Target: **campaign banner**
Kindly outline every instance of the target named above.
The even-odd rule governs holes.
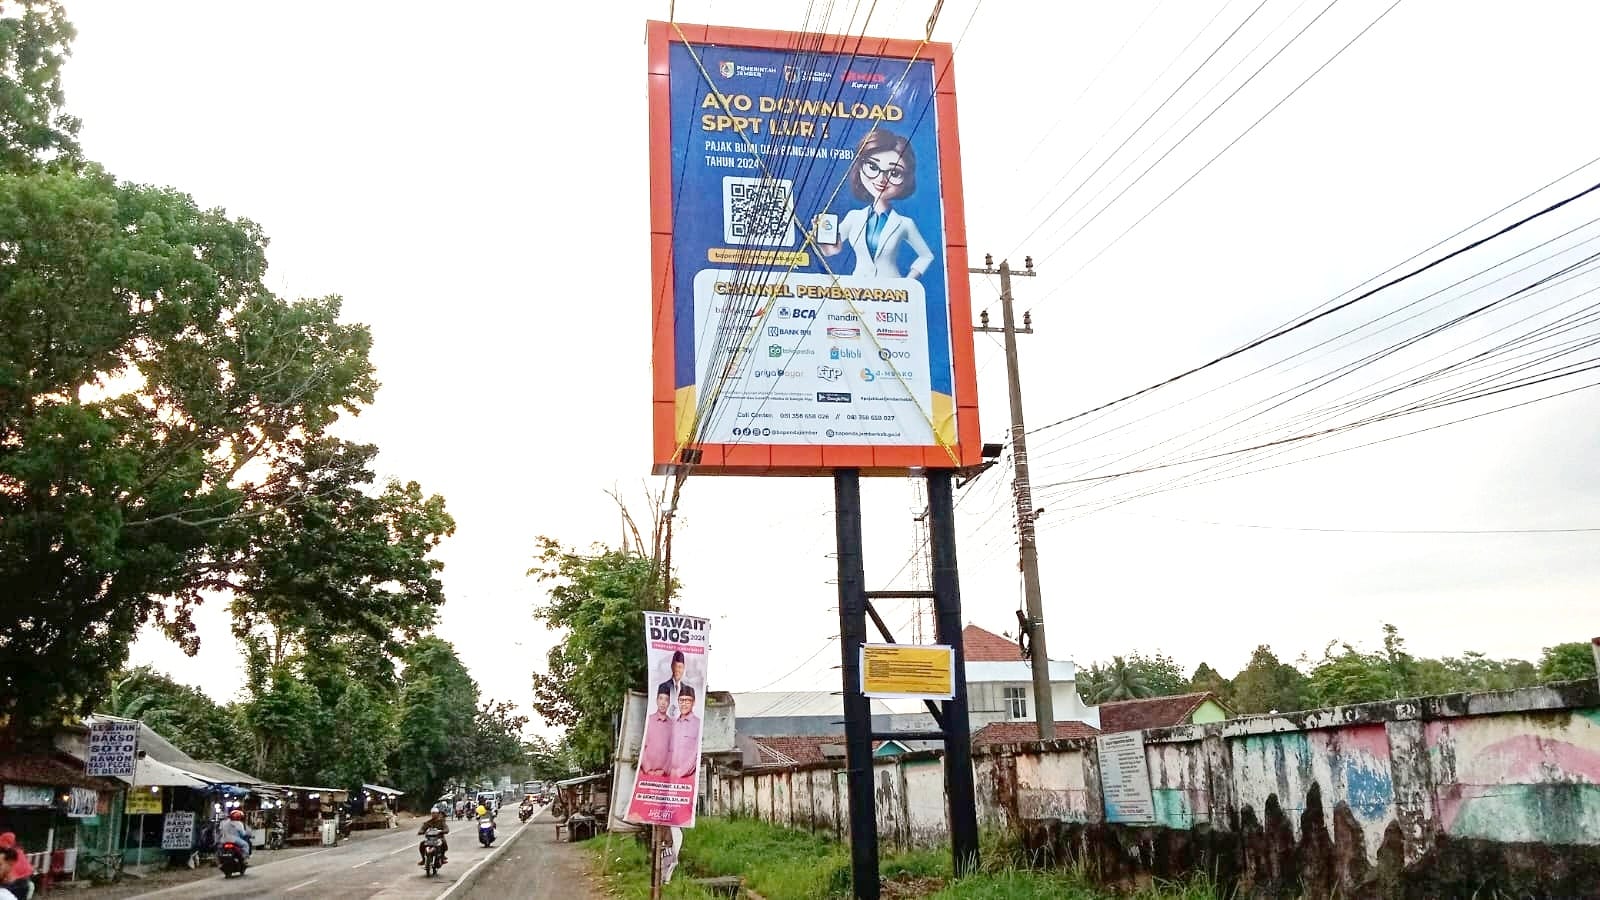
[[[636,776],[625,819],[636,824],[694,827],[706,696],[709,619],[664,611],[644,613],[649,699]]]
[[[91,724],[87,750],[86,775],[94,777],[121,777],[130,778],[134,777],[139,725],[138,721],[97,720]]]

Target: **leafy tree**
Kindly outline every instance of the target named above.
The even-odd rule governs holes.
[[[612,751],[614,718],[620,714],[625,692],[645,686],[646,658],[642,633],[642,611],[661,608],[657,562],[636,549],[622,551],[599,547],[589,555],[563,549],[557,541],[541,536],[538,566],[528,573],[551,585],[548,603],[535,609],[534,616],[564,633],[561,641],[548,652],[548,672],[534,672],[535,709],[550,723],[566,727],[566,740],[580,768],[591,769],[605,765]],[[677,586],[673,581],[664,594],[670,595]]]
[[[351,681],[345,687],[334,707],[331,717],[332,754],[320,773],[320,783],[353,789],[365,783],[378,783],[387,778],[388,756],[394,744],[393,708],[358,681]]]
[[[114,674],[111,687],[97,711],[105,714],[140,720],[183,751],[196,758],[244,765],[246,761],[241,754],[238,724],[232,712],[195,688],[181,684],[146,665]]]
[[[1180,694],[1190,691],[1189,682],[1173,658],[1159,652],[1148,656],[1138,651],[1124,657],[1114,657],[1110,663],[1093,663],[1088,669],[1079,671],[1077,686],[1081,697],[1092,703]]]
[[[1159,652],[1148,656],[1136,651],[1128,657],[1128,664],[1140,673],[1141,678],[1150,691],[1149,696],[1168,696],[1186,693],[1190,690],[1189,680],[1184,674],[1181,668],[1172,657]]]
[[[1308,686],[1306,677],[1292,665],[1281,662],[1266,644],[1257,647],[1246,667],[1234,677],[1229,698],[1236,712],[1243,714],[1257,714],[1275,711],[1288,712],[1306,708]]]
[[[1542,683],[1596,678],[1596,668],[1591,644],[1584,642],[1569,642],[1543,648],[1539,662],[1537,676]]]
[[[1210,692],[1227,702],[1231,692],[1231,682],[1203,661],[1197,667],[1189,680],[1188,687],[1189,692]]]
[[[371,492],[373,448],[336,441],[324,433],[341,414],[356,414],[375,392],[367,328],[340,322],[338,297],[291,301],[274,296],[264,284],[266,238],[254,223],[200,207],[178,190],[122,183],[78,155],[76,120],[62,113],[61,70],[74,30],[54,0],[21,0],[0,21],[0,575],[13,625],[0,640],[0,721],[21,730],[99,707],[138,627],[152,621],[192,653],[197,647],[190,611],[208,591],[231,596],[241,633],[267,632],[271,665],[284,664],[305,641],[360,634],[393,645],[427,628],[442,597],[431,549],[454,528],[441,500],[406,482]]]
[[[474,720],[471,742],[457,760],[461,772],[473,774],[485,773],[522,763],[525,759],[524,746],[521,733],[528,720],[525,716],[514,714],[514,705],[506,702],[485,702],[479,706]]]
[[[59,3],[54,0],[22,0],[11,5],[21,9],[21,14],[0,17],[0,169],[15,172],[29,170],[48,160],[72,161],[80,151],[76,138],[79,120],[60,112],[64,99],[61,83],[61,69],[76,33]]]
[[[391,482],[376,496],[365,489],[376,479],[370,467],[378,449],[326,437],[298,442],[299,456],[284,466],[284,477],[272,488],[279,500],[240,529],[245,545],[231,605],[237,634],[264,633],[276,663],[292,651],[350,637],[376,642],[377,653],[399,651],[402,640],[413,640],[434,621],[445,596],[438,574],[444,565],[429,556],[443,538],[454,532],[455,524],[438,495],[425,496],[417,483]]]
[[[1324,656],[1312,669],[1309,676],[1310,696],[1315,706],[1331,706],[1395,698],[1405,694],[1404,683],[1389,666],[1385,655],[1377,653],[1363,653],[1348,643],[1338,644],[1343,650],[1334,653],[1335,644],[1330,643],[1324,651]]]
[[[326,725],[319,698],[314,688],[297,676],[293,664],[285,662],[271,667],[262,681],[253,685],[251,697],[242,704],[241,719],[253,740],[251,756],[251,772],[259,777],[282,783],[302,783],[308,760],[314,758],[313,741]]]
[[[541,736],[536,736],[524,745],[523,756],[532,778],[543,781],[560,780],[573,776],[579,769],[565,743],[554,743]]]
[[[451,645],[441,639],[429,636],[418,640],[405,655],[406,667],[402,677],[397,720],[397,740],[390,769],[403,789],[424,803],[431,803],[453,777],[467,774],[468,758],[477,735],[478,690]]]

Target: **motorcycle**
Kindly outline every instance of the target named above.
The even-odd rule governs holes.
[[[425,877],[431,877],[436,874],[440,866],[444,863],[443,856],[443,830],[438,828],[430,828],[425,831],[423,846]]]
[[[225,878],[230,878],[237,875],[242,876],[247,868],[246,856],[242,847],[235,842],[229,841],[221,844],[217,854],[218,864]]]
[[[525,824],[536,809],[532,803],[525,803],[520,807],[519,814],[519,820]]]
[[[266,838],[266,847],[270,850],[282,850],[285,844],[286,830],[284,823],[280,820],[275,820],[268,826]]]
[[[486,817],[480,819],[478,823],[478,836],[481,844],[485,847],[491,846],[495,840],[495,827],[492,819]]]

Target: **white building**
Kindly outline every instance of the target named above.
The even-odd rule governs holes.
[[[969,623],[964,629],[962,635],[968,691],[969,718],[974,731],[994,722],[1035,722],[1037,712],[1031,662],[1023,658],[1019,645],[1014,641]],[[1050,660],[1049,667],[1054,718],[1059,722],[1081,722],[1099,728],[1099,710],[1085,704],[1077,692],[1075,663],[1065,660]]]

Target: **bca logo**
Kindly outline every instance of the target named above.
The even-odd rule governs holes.
[[[735,71],[735,65],[733,61],[722,61],[719,66],[719,72],[723,78],[732,78]]]

